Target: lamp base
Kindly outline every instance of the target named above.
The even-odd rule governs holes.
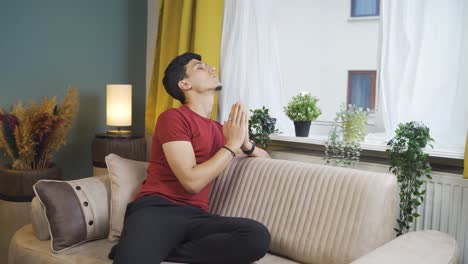
[[[128,130],[122,130],[118,129],[120,130],[110,130],[106,131],[106,135],[112,137],[131,137],[132,135],[132,131]]]

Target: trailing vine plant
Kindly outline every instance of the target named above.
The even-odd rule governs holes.
[[[428,154],[423,153],[423,149],[427,145],[432,146],[429,142],[433,141],[429,133],[429,128],[422,123],[414,122],[400,123],[396,131],[396,136],[386,144],[391,148],[386,150],[390,157],[390,166],[389,170],[396,175],[400,189],[399,219],[397,219],[398,226],[395,230],[398,236],[408,232],[415,219],[420,216],[417,212],[417,209],[424,200],[425,190],[421,190],[423,184],[422,177],[426,176],[427,178],[431,179],[431,167],[428,161]]]

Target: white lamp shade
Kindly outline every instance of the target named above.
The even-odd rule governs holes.
[[[132,126],[132,85],[124,84],[110,84],[106,86],[107,90],[106,103],[106,124],[109,126]]]

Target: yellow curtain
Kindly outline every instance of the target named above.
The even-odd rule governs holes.
[[[155,124],[160,113],[168,109],[180,106],[180,102],[170,96],[165,90],[162,83],[165,68],[174,57],[188,51],[192,51],[201,55],[203,61],[216,67],[217,74],[219,74],[219,67],[221,43],[222,22],[223,10],[223,0],[159,0],[158,12],[159,16],[158,29],[153,69],[147,101],[145,120],[146,134],[151,136],[154,132]],[[211,118],[216,119],[217,113],[217,97],[216,95]]]
[[[464,166],[464,178],[467,179],[468,179],[468,133],[467,131],[466,145],[465,149]]]

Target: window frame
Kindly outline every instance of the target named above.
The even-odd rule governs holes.
[[[370,100],[370,105],[369,109],[371,113],[375,113],[376,94],[377,74],[377,70],[348,70],[348,78],[347,99],[347,107],[351,102],[350,103],[351,97],[351,78],[353,74],[370,74],[371,78],[371,84],[370,91],[371,89]]]

